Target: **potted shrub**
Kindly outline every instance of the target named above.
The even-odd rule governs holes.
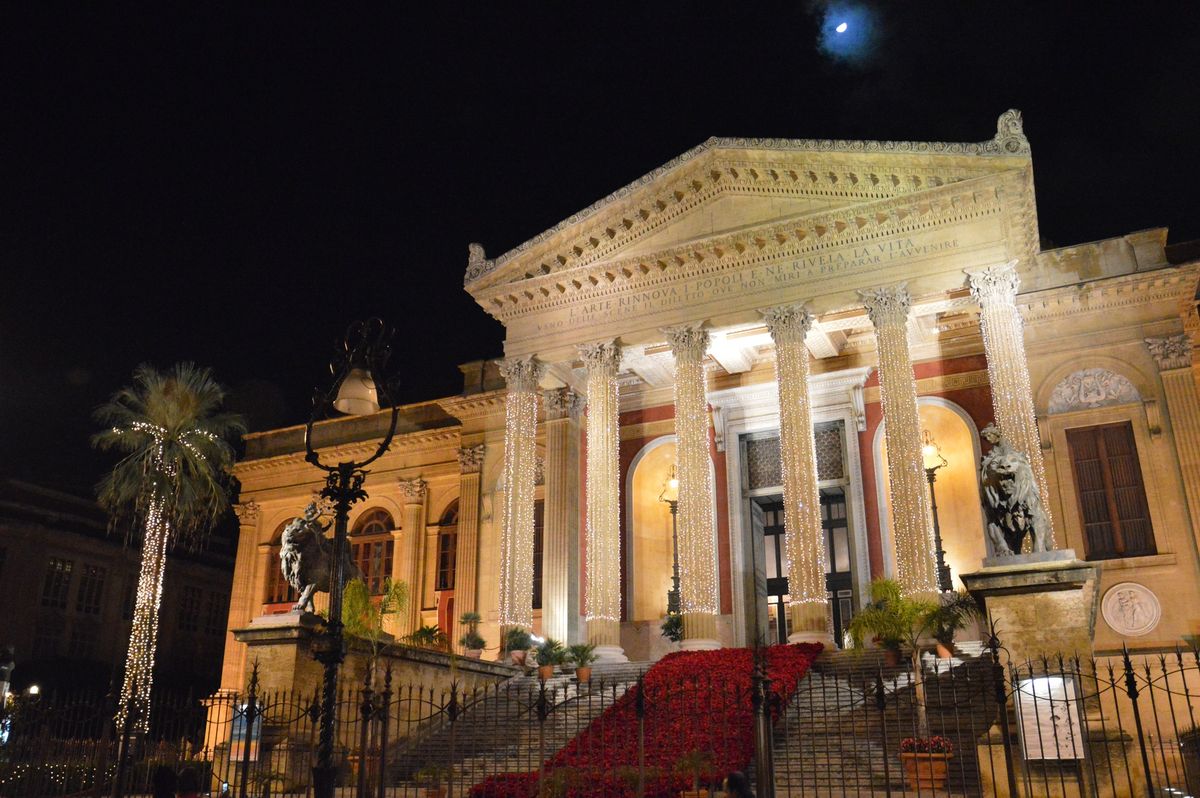
[[[370,686],[383,647],[395,639],[383,629],[390,619],[397,618],[407,608],[408,592],[406,583],[385,578],[382,595],[376,599],[372,597],[364,580],[357,578],[347,583],[343,593],[343,607],[342,616],[344,629],[347,634],[364,640],[368,643],[367,676],[367,685]]]
[[[581,684],[586,684],[590,682],[592,665],[596,660],[595,645],[590,643],[582,643],[569,646],[567,653],[569,658],[574,663],[577,682]]]
[[[937,657],[947,660],[953,656],[955,634],[961,629],[974,617],[979,616],[980,610],[974,598],[964,592],[957,592],[944,597],[941,604],[931,611],[924,620],[925,626],[936,642]]]
[[[708,798],[709,794],[708,789],[701,789],[700,780],[710,775],[713,765],[711,756],[705,752],[693,750],[676,761],[674,768],[676,773],[691,778],[692,789],[679,791],[680,798]]]
[[[908,737],[902,739],[900,745],[900,757],[904,766],[906,783],[909,788],[928,788],[934,791],[945,788],[948,770],[948,760],[953,758],[954,747],[950,739],[940,736]]]
[[[460,625],[465,626],[466,630],[460,638],[459,642],[468,658],[480,659],[487,643],[478,631],[478,625],[482,619],[478,613],[472,612],[465,612],[459,618]]]
[[[415,647],[444,651],[448,648],[448,642],[446,634],[435,625],[423,625],[404,638],[405,642]]]
[[[552,638],[547,637],[536,649],[535,653],[540,679],[544,681],[549,679],[553,676],[555,667],[564,661],[566,653],[562,643]]]
[[[424,788],[424,798],[445,798],[447,791],[443,783],[449,775],[449,769],[439,764],[430,763],[415,773],[415,781]]]
[[[503,640],[503,648],[509,655],[514,665],[525,666],[528,652],[532,643],[532,638],[528,630],[515,626],[509,628],[505,633]]]
[[[884,649],[886,665],[893,668],[900,664],[901,644],[908,643],[914,651],[914,662],[917,657],[917,640],[925,627],[925,619],[938,606],[930,602],[911,598],[903,595],[898,583],[889,579],[879,579],[872,582],[871,591],[872,601],[855,615],[848,628],[856,648],[860,648],[867,634],[871,633],[873,637]]]
[[[682,641],[683,637],[683,619],[681,614],[677,613],[668,613],[663,620],[660,633],[665,638],[676,643]]]

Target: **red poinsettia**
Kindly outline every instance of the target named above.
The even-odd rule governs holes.
[[[905,753],[936,753],[953,754],[954,746],[951,740],[945,737],[937,735],[928,737],[904,737],[900,743],[900,752]]]
[[[753,704],[751,692],[753,653],[750,649],[722,649],[714,651],[678,652],[661,659],[643,676],[640,697],[643,703],[645,795],[649,798],[666,798],[691,787],[694,777],[707,784],[746,767],[753,755]],[[568,798],[589,798],[593,796],[632,796],[636,789],[636,769],[639,763],[638,689],[633,687],[544,765],[547,775],[561,769],[573,775],[564,785]],[[771,680],[772,714],[776,718],[821,649],[819,644],[769,646],[765,651],[768,676]],[[537,774],[500,774],[472,787],[471,798],[530,798],[537,793]]]

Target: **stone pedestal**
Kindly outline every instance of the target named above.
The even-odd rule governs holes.
[[[1047,553],[987,559],[987,566],[976,572],[960,575],[967,590],[984,605],[987,615],[995,624],[997,635],[1012,662],[1022,664],[1041,656],[1059,654],[1091,657],[1094,635],[1100,572],[1096,566],[1076,559],[1072,550],[1061,550]]]

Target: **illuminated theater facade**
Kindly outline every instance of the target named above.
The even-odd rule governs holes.
[[[940,574],[925,458],[931,441],[943,456],[934,484],[942,558],[955,588],[991,554],[977,485],[982,429],[993,421],[1032,465],[1051,517],[1053,546],[1101,566],[1095,648],[1171,646],[1200,627],[1200,407],[1191,359],[1199,262],[1170,263],[1164,228],[1058,249],[1041,249],[1031,153],[1018,112],[1008,111],[991,141],[964,144],[714,138],[495,259],[472,244],[464,287],[506,330],[504,360],[464,365],[464,393],[403,408],[397,442],[366,479],[369,496],[351,515],[351,550],[375,590],[386,575],[409,583],[414,600],[395,632],[435,623],[451,631],[459,614],[477,610],[493,658],[502,627],[519,626],[567,641],[591,640],[608,660],[656,658],[675,646],[660,635],[677,554],[684,648],[746,645],[754,640],[838,639],[849,617],[868,600],[871,579],[891,575],[913,594],[937,591]],[[252,434],[240,465],[242,529],[229,629],[291,606],[278,569],[279,532],[321,486],[320,473],[304,463],[299,429]],[[319,430],[331,451],[373,447],[385,420],[380,416],[327,422]],[[224,686],[235,689],[245,676],[245,648],[230,636]]]

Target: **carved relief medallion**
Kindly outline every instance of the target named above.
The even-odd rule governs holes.
[[[1161,616],[1161,605],[1155,594],[1146,586],[1133,582],[1124,582],[1113,586],[1105,594],[1102,600],[1101,609],[1105,621],[1114,631],[1123,636],[1134,637],[1149,634],[1157,625]]]
[[[1140,395],[1135,386],[1124,376],[1103,368],[1090,368],[1074,372],[1062,380],[1054,389],[1049,404],[1049,413],[1060,413],[1083,409],[1091,409],[1105,406],[1130,403],[1140,401]]]

